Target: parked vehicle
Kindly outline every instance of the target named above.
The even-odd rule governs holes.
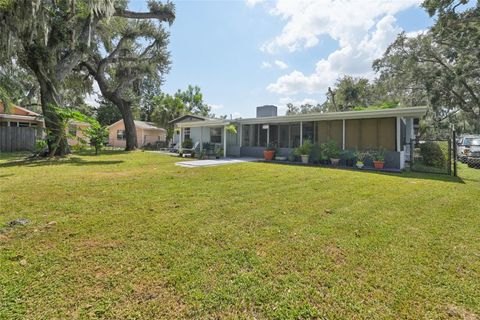
[[[472,146],[474,152],[476,148],[480,148],[480,146],[479,145],[475,145],[471,146],[473,141],[477,141],[480,139],[480,135],[466,135],[461,138],[457,145],[457,159],[461,162],[465,164],[467,160],[471,151]]]
[[[480,169],[480,138],[475,139],[471,140],[470,146],[468,150],[466,162],[467,163],[469,167],[474,168]]]

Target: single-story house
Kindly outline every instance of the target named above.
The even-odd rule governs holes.
[[[68,143],[70,146],[74,146],[79,145],[85,143],[89,144],[89,140],[86,136],[84,130],[91,126],[90,125],[90,124],[85,122],[75,121],[70,121],[68,125]]]
[[[136,133],[137,137],[137,141],[139,146],[145,146],[149,144],[154,144],[160,141],[166,142],[166,130],[155,125],[154,123],[150,122],[139,121],[135,120]],[[115,147],[119,147],[124,148],[126,144],[125,128],[123,120],[121,119],[108,127],[109,131],[109,145]]]
[[[13,104],[7,114],[3,105],[0,101],[0,126],[15,127],[28,127],[43,128],[44,124],[42,116],[39,114],[29,110]]]
[[[277,106],[263,106],[257,108],[257,117],[251,118],[230,120],[226,119],[213,119],[194,116],[186,116],[172,121],[175,127],[175,135],[174,140],[180,144],[189,137],[194,143],[199,142],[199,149],[203,148],[203,142],[218,144],[223,148],[224,156],[236,156],[262,157],[265,146],[271,142],[277,144],[277,152],[285,157],[306,140],[316,143],[322,143],[332,140],[336,141],[339,148],[346,150],[386,150],[385,161],[386,168],[403,169],[409,156],[410,142],[415,136],[415,123],[426,114],[427,107],[415,107],[373,110],[318,113],[277,116]],[[226,128],[233,124],[237,129],[237,134],[230,133]]]

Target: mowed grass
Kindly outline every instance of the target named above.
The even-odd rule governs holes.
[[[328,318],[382,319],[386,318],[429,319],[455,318],[476,319],[480,314],[480,170],[460,168],[461,179],[425,174],[388,174],[260,163],[248,163],[206,168],[184,168],[173,165],[179,159],[154,153],[132,153],[110,152],[99,156],[75,155],[63,160],[16,163],[11,155],[0,162],[0,224],[19,218],[31,219],[30,224],[7,230],[0,236],[0,319],[125,319],[198,318],[293,319]]]

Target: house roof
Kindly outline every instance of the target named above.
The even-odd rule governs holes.
[[[11,108],[12,109],[10,113],[8,113],[8,115],[28,116],[30,116],[37,117],[42,115],[22,107],[16,105],[12,105]],[[0,102],[0,114],[6,114],[5,112],[3,103]]]
[[[136,120],[134,120],[135,126],[137,128],[145,129],[150,130],[158,130],[165,131],[165,129],[160,127],[156,126],[156,124],[152,122],[148,122]],[[123,119],[121,119],[116,122],[110,125],[109,128],[110,128],[118,124],[119,123],[123,122]]]
[[[336,120],[359,119],[395,117],[411,117],[418,118],[424,116],[427,110],[427,107],[408,107],[404,108],[399,108],[375,110],[351,111],[301,114],[280,116],[264,117],[229,120],[214,120],[199,122],[200,121],[184,122],[176,124],[181,127],[221,126],[231,124],[229,123],[248,124],[266,124],[270,123],[274,124],[307,121]]]
[[[186,114],[169,121],[170,124],[174,124],[182,121],[186,119],[193,118],[201,121],[216,120],[213,118],[207,117],[198,115],[190,114]],[[188,122],[190,122],[189,120]]]

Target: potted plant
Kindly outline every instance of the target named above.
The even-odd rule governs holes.
[[[276,147],[274,143],[268,143],[263,153],[264,154],[264,158],[266,161],[270,161],[273,160],[276,151]]]
[[[369,156],[369,154],[365,152],[356,152],[355,155],[357,161],[356,163],[356,167],[360,169],[362,169],[364,167],[364,163],[365,159]]]
[[[340,157],[340,151],[335,141],[333,140],[331,140],[326,143],[326,152],[328,156],[329,157],[332,165],[336,166],[339,164],[340,160],[339,155]]]
[[[356,163],[356,155],[350,150],[344,150],[340,152],[340,157],[343,161],[346,167],[354,167]]]
[[[372,156],[375,169],[384,169],[385,151],[382,149],[375,152],[374,152]]]
[[[216,159],[221,159],[219,158],[223,157],[224,153],[224,151],[223,147],[218,147],[215,149],[215,153]]]
[[[296,155],[301,157],[301,159],[302,163],[306,164],[308,163],[311,151],[312,151],[313,145],[309,140],[306,140],[302,145],[295,149],[295,151]]]

